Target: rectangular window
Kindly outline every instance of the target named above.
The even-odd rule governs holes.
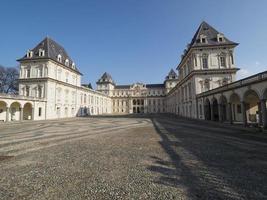
[[[28,69],[26,71],[26,77],[29,78],[30,78],[30,71],[32,70]]]
[[[203,69],[207,69],[208,67],[208,58],[207,57],[203,57],[202,59]]]
[[[38,114],[39,118],[42,114],[42,109],[43,108],[39,107]]]
[[[226,58],[224,57],[220,57],[220,63],[221,67],[226,67]]]

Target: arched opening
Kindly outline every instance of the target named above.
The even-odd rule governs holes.
[[[245,92],[244,97],[245,108],[246,116],[247,123],[251,124],[255,124],[259,125],[260,123],[261,117],[259,111],[261,110],[259,109],[260,103],[260,99],[257,93],[253,90],[248,90],[250,91]]]
[[[10,106],[10,120],[12,121],[16,121],[20,120],[21,107],[20,103],[16,102],[13,102]]]
[[[23,120],[32,120],[33,118],[33,108],[31,103],[26,103],[23,108]]]
[[[222,95],[220,98],[220,109],[221,121],[226,121],[227,119],[227,101],[226,97]]]
[[[204,109],[204,114],[205,120],[211,120],[211,107],[209,99],[208,98],[205,100]]]
[[[0,101],[0,121],[5,122],[6,121],[7,113],[7,106],[6,102],[2,101]]]
[[[212,114],[211,112],[212,116],[212,119],[215,121],[219,121],[219,107],[218,102],[216,98],[213,98],[212,103]]]
[[[231,114],[232,118],[232,121],[235,122],[242,122],[242,113],[241,104],[240,97],[235,93],[234,93],[230,96],[230,100],[232,115]]]
[[[267,89],[265,89],[265,90],[262,97],[261,102],[261,110],[262,120],[262,124],[264,129],[267,129],[267,110],[266,106],[267,94]]]
[[[263,98],[266,102],[267,98],[267,89],[265,89],[263,93]]]

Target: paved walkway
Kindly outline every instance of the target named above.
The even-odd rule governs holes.
[[[258,199],[267,199],[267,136],[259,133],[245,131],[215,123],[209,123],[193,120],[163,116],[155,116],[153,117],[106,117],[80,118],[50,121],[18,123],[14,124],[0,124],[0,199]]]

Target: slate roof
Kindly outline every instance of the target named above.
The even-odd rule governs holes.
[[[105,72],[97,82],[98,83],[110,83],[115,84],[115,83],[112,78],[110,74],[106,72]]]
[[[166,79],[173,79],[177,79],[178,77],[176,73],[172,68],[166,77]],[[174,77],[175,78],[173,78],[173,77]]]
[[[190,49],[190,47],[205,46],[222,45],[222,44],[233,45],[238,45],[238,43],[236,43],[230,40],[224,36],[224,41],[222,42],[217,41],[217,35],[220,34],[224,35],[218,31],[206,22],[204,20],[200,25],[193,38],[189,46]],[[201,35],[205,35],[207,40],[207,43],[201,43],[200,38]]]
[[[117,85],[116,84],[115,89],[130,89],[131,85]]]
[[[165,85],[163,84],[146,84],[146,87],[149,88],[165,88]]]
[[[91,83],[87,84],[83,84],[81,85],[87,88],[92,89],[94,88],[92,86]]]
[[[22,61],[34,59],[41,59],[48,58],[53,60],[57,62],[58,63],[62,64],[81,74],[77,68],[72,68],[73,61],[68,54],[64,48],[59,44],[52,39],[48,37],[46,37],[35,47],[32,49],[30,50],[33,52],[33,56],[30,58],[27,57],[27,54],[25,54],[23,58],[18,59],[18,61]],[[45,51],[45,55],[43,56],[39,56],[39,49],[41,49]],[[60,53],[62,61],[63,62],[59,62],[57,59],[57,58]],[[65,60],[68,59],[69,61],[69,66],[65,65]]]
[[[166,86],[163,84],[146,84],[146,86],[145,84],[146,88],[163,88]],[[117,85],[116,84],[115,89],[130,89],[131,87],[131,85]]]
[[[181,61],[179,65],[178,66],[182,63],[185,57],[191,48],[200,47],[209,47],[223,45],[231,45],[236,46],[239,44],[230,40],[221,33],[214,28],[206,22],[204,20],[200,25],[193,37],[190,43],[185,51]],[[204,35],[207,41],[206,43],[201,43],[200,38],[201,35]],[[223,41],[221,42],[220,43],[217,39],[217,35],[219,34],[223,35]]]

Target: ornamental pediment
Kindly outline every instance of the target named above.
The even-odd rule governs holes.
[[[141,83],[136,83],[132,85],[131,88],[133,90],[142,90],[146,89],[146,88],[145,84]]]

